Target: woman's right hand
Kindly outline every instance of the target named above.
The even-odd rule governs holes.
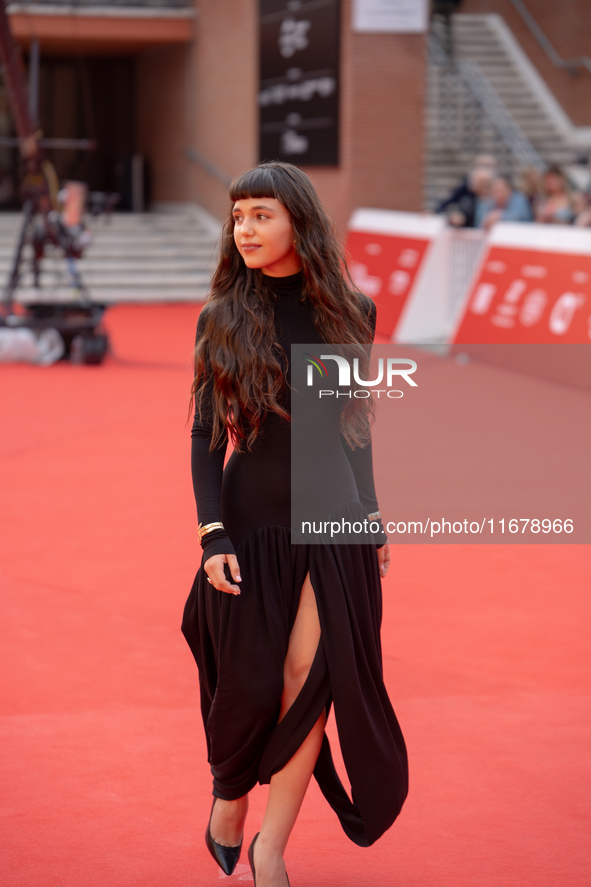
[[[240,595],[240,588],[226,579],[224,565],[227,563],[232,577],[235,582],[241,581],[240,572],[237,559],[234,554],[216,554],[208,558],[204,564],[204,570],[211,583],[217,590],[231,594]]]

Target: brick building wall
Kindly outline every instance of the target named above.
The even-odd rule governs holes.
[[[352,180],[352,206],[366,205],[404,210],[418,210],[422,207],[426,44],[423,36],[388,34],[381,35],[355,34],[352,39],[352,56],[351,61],[354,85],[350,133]]]
[[[147,157],[150,170],[152,202],[198,202],[220,219],[226,214],[227,189],[186,156],[185,149],[193,147],[230,176],[256,163],[257,0],[197,0],[193,41],[184,45],[144,51],[138,55],[136,73],[138,150]]]
[[[502,16],[572,122],[578,126],[591,126],[591,74],[584,70],[575,76],[555,67],[535,39],[519,14],[509,0],[464,0],[460,13],[496,13]],[[525,5],[561,57],[567,59],[583,55],[591,56],[591,0],[525,0]]]
[[[341,15],[341,165],[337,168],[307,168],[322,200],[332,213],[342,231],[353,210],[361,206],[412,211],[421,210],[424,168],[424,119],[426,72],[426,44],[424,35],[379,34],[358,34],[351,31],[351,1],[343,0]]]
[[[258,163],[258,0],[196,0],[195,40],[190,46],[142,53],[138,66],[138,130],[141,149],[149,159],[153,174],[153,199],[160,201],[188,200],[198,202],[219,219],[224,218],[228,208],[226,188],[182,154],[188,144],[231,176]],[[354,208],[364,206],[411,210],[421,209],[423,166],[423,133],[425,70],[425,44],[424,35],[352,34],[350,0],[343,0],[341,20],[341,164],[337,167],[307,167],[307,171],[341,231]]]
[[[189,139],[189,123],[193,115],[190,81],[191,59],[194,49],[191,44],[186,44],[143,51],[136,58],[136,129],[137,151],[147,158],[149,173],[151,201],[183,202],[187,200],[187,180],[190,173],[189,164],[183,153]]]
[[[194,95],[194,112],[189,122],[190,142],[201,154],[231,176],[257,163],[257,94],[258,60],[257,18],[258,0],[197,0],[197,35],[192,56],[191,85]],[[227,189],[193,163],[190,172],[190,199],[199,203],[220,219],[225,218],[228,206]]]

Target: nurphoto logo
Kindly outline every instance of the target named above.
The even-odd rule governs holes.
[[[405,392],[393,387],[402,380],[412,387],[418,387],[412,376],[417,370],[417,364],[413,359],[397,358],[378,358],[377,377],[372,380],[365,380],[360,377],[359,358],[355,358],[351,361],[342,355],[326,354],[317,355],[303,353],[308,364],[307,371],[307,387],[313,387],[315,382],[315,370],[319,371],[320,381],[327,379],[329,374],[325,361],[335,361],[338,368],[338,388],[352,388],[351,376],[356,385],[361,387],[346,391],[319,389],[318,394],[319,398],[333,396],[344,397],[369,398],[373,392],[379,398],[382,393],[391,398],[401,398]],[[386,388],[377,388],[385,382]]]

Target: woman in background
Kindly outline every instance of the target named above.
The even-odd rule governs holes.
[[[543,192],[542,197],[536,208],[536,221],[540,223],[557,224],[569,224],[573,222],[574,214],[571,198],[571,191],[566,178],[559,167],[550,167],[543,175],[542,180]]]

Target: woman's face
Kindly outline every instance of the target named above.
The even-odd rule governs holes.
[[[250,198],[236,201],[233,208],[234,228],[234,238],[238,250],[248,268],[259,269],[268,276],[279,277],[294,274],[301,269],[301,261],[295,249],[293,227],[289,213],[276,198]]]

